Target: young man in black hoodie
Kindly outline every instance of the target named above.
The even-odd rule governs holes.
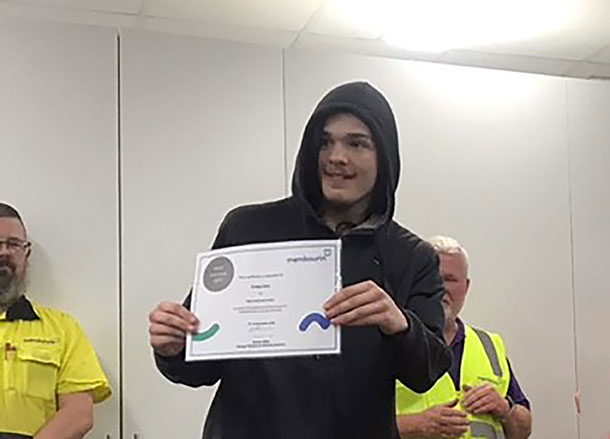
[[[393,113],[386,99],[368,83],[358,82],[342,85],[329,92],[316,107],[305,129],[294,173],[291,197],[279,201],[239,207],[229,213],[221,225],[213,248],[253,243],[314,239],[342,238],[342,277],[345,288],[333,295],[323,306],[333,324],[342,325],[342,354],[335,356],[194,362],[184,362],[185,335],[197,331],[197,318],[187,310],[190,296],[183,305],[163,301],[149,315],[150,340],[158,369],[171,381],[195,387],[220,383],[205,423],[203,439],[325,439],[349,438],[386,439],[398,437],[394,413],[395,378],[417,392],[427,391],[450,366],[450,354],[441,340],[444,317],[441,301],[444,291],[438,268],[438,258],[431,246],[392,220],[400,167],[397,130]]]

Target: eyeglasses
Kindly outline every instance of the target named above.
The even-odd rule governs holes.
[[[4,245],[8,253],[12,254],[16,254],[22,252],[24,252],[32,246],[30,242],[20,240],[20,239],[11,238],[9,239],[0,239],[0,251]]]

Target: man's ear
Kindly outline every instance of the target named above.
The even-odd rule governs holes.
[[[466,281],[466,292],[468,292],[470,285],[470,278],[467,278]]]

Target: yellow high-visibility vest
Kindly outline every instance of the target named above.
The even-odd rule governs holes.
[[[510,379],[510,373],[503,339],[497,334],[488,332],[465,325],[465,341],[461,364],[460,381],[461,385],[478,386],[488,383],[492,384],[502,397],[506,397]],[[449,374],[445,373],[430,390],[422,394],[412,391],[396,380],[396,415],[402,415],[420,413],[434,406],[448,404],[458,398],[458,403],[455,408],[465,412],[461,404],[464,391],[456,389],[452,379]],[[490,415],[476,415],[467,414],[470,425],[468,432],[462,437],[466,439],[504,439],[504,432],[500,422]]]

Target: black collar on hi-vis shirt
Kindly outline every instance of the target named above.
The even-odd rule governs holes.
[[[21,296],[14,304],[9,307],[6,313],[6,321],[27,320],[40,320],[39,316],[36,313],[32,305],[25,296]],[[0,439],[2,439],[1,435]]]
[[[16,433],[6,433],[0,432],[0,439],[30,439],[33,437]]]

